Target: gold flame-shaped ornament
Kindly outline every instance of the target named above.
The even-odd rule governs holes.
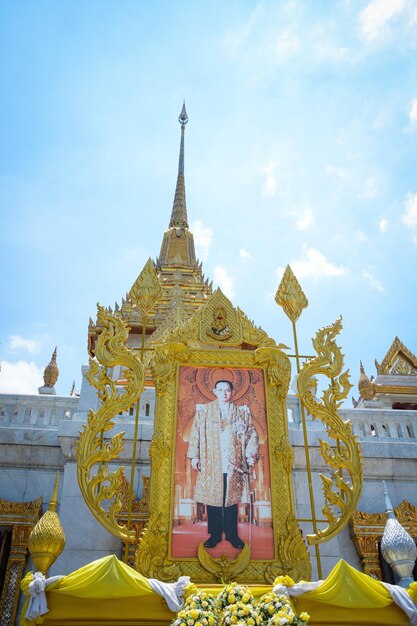
[[[275,298],[276,303],[283,308],[284,311],[288,318],[294,323],[297,321],[301,314],[303,309],[308,307],[308,301],[301,287],[290,266],[288,264],[277,290]]]
[[[65,534],[56,511],[58,503],[59,472],[57,472],[55,483],[48,509],[37,523],[29,537],[28,548],[35,566],[37,570],[45,574],[62,552],[65,545]]]

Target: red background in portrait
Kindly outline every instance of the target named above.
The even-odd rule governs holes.
[[[234,387],[233,401],[237,406],[245,404],[249,407],[254,425],[259,436],[259,459],[251,472],[251,487],[254,493],[254,501],[252,505],[239,505],[239,534],[242,539],[250,544],[252,559],[263,560],[271,560],[275,558],[274,550],[271,507],[270,469],[267,436],[266,407],[263,371],[258,369],[187,367],[181,367],[179,371],[176,438],[174,469],[174,508],[171,550],[172,558],[196,558],[199,543],[208,538],[206,517],[203,512],[203,505],[197,505],[193,500],[194,489],[197,472],[191,468],[191,461],[187,457],[189,436],[195,413],[195,404],[205,404],[216,399],[212,391],[217,380],[230,380]],[[206,550],[214,557],[219,557],[224,554],[234,559],[240,551],[223,539],[216,547]],[[248,523],[251,515],[257,523]]]

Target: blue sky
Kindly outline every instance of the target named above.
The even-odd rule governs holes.
[[[184,96],[190,120],[186,132],[186,182],[189,219],[206,274],[276,340],[292,345],[291,326],[273,299],[284,266],[290,262],[310,302],[299,323],[300,348],[308,353],[314,332],[343,314],[344,328],[340,341],[356,385],[360,358],[371,375],[374,358],[382,359],[396,334],[415,353],[417,349],[415,329],[417,246],[417,7],[412,0],[228,2],[46,2],[3,2],[0,7],[1,152],[0,159],[1,341],[0,391],[35,392],[54,347],[58,345],[59,393],[69,393],[73,379],[80,388],[80,365],[86,362],[88,317],[95,316],[96,302],[111,306],[127,292],[149,256],[156,258],[169,219],[175,186],[180,130],[177,120]]]

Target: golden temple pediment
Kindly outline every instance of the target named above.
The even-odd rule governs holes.
[[[400,340],[396,336],[383,360],[377,369],[379,375],[398,375],[417,376],[417,358]]]
[[[219,287],[206,303],[199,308],[186,322],[182,323],[173,330],[170,338],[170,342],[182,342],[194,347],[203,346],[230,347],[230,348],[243,347],[249,349],[254,349],[258,347],[275,346],[275,341],[267,335],[265,331],[255,325],[243,312],[240,308],[234,307],[230,300],[224,295]]]

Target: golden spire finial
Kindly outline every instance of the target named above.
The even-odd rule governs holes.
[[[44,379],[44,386],[47,387],[54,387],[54,386],[58,379],[59,371],[56,359],[57,359],[57,346],[52,355],[51,359],[49,363],[45,368],[43,377]]]
[[[177,182],[169,227],[182,228],[188,228],[187,212],[186,207],[185,183],[184,176],[184,142],[185,126],[188,122],[188,118],[184,101],[182,109],[178,119],[181,125],[181,136],[179,160]]]
[[[65,534],[56,511],[58,503],[59,471],[56,478],[48,509],[41,518],[36,525],[29,536],[28,547],[31,556],[37,570],[45,574],[64,549],[65,543]]]
[[[288,264],[284,273],[276,293],[275,300],[278,305],[282,307],[285,313],[294,324],[297,321],[301,314],[302,310],[308,306],[308,301],[299,283],[290,266]]]
[[[363,399],[368,400],[373,398],[375,394],[374,386],[373,384],[367,375],[361,360],[360,362],[360,374],[359,378],[358,385],[359,392]]]

